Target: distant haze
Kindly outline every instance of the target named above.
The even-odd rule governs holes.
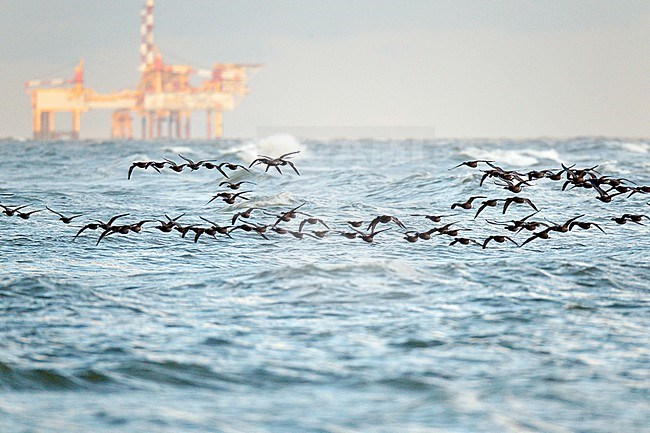
[[[368,136],[404,135],[448,137],[518,137],[600,135],[650,138],[650,1],[381,1],[377,0],[341,1],[179,1],[159,0],[155,2],[155,41],[165,61],[208,68],[215,62],[265,63],[264,67],[250,80],[250,93],[235,111],[224,114],[224,130],[226,137],[256,137],[268,131],[336,137],[361,131]],[[143,2],[136,0],[6,0],[0,3],[0,95],[0,136],[31,136],[31,106],[22,84],[30,78],[70,77],[79,58],[85,59],[85,85],[101,92],[135,87],[138,80],[140,9]],[[108,137],[110,111],[87,112],[82,119],[82,137]],[[196,116],[193,133],[203,137],[203,116]],[[68,116],[56,121],[69,130]]]

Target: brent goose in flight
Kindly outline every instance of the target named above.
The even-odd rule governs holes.
[[[78,214],[67,217],[62,214],[58,212],[53,210],[50,208],[46,206],[46,209],[55,214],[59,216],[59,220],[63,222],[64,224],[68,224],[74,219],[82,216],[82,214]]]

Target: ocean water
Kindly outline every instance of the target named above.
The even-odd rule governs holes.
[[[0,141],[0,204],[84,214],[67,227],[45,210],[27,220],[0,215],[0,432],[605,432],[650,432],[650,223],[617,225],[609,218],[627,213],[650,214],[649,196],[637,194],[601,204],[590,189],[561,190],[561,182],[539,180],[519,194],[530,198],[541,211],[533,219],[560,222],[580,214],[605,229],[575,230],[518,247],[511,243],[449,247],[452,237],[441,235],[409,244],[396,224],[378,225],[388,229],[369,243],[331,233],[320,240],[269,233],[269,240],[240,230],[227,237],[193,239],[159,232],[148,222],[140,234],[108,236],[97,246],[99,232],[87,230],[73,242],[73,235],[87,222],[126,212],[125,223],[187,213],[179,222],[202,225],[201,216],[227,225],[232,214],[252,205],[276,214],[306,202],[301,210],[322,220],[333,230],[350,231],[345,222],[394,215],[410,229],[423,230],[454,221],[463,235],[481,241],[491,234],[509,234],[520,244],[531,232],[512,234],[485,221],[517,219],[531,213],[526,205],[513,205],[504,216],[498,208],[488,208],[474,220],[474,210],[451,210],[449,205],[477,194],[501,199],[513,195],[488,180],[479,188],[480,168],[448,169],[468,159],[489,159],[510,170],[559,169],[561,163],[597,168],[599,172],[650,186],[650,141],[586,137],[563,140],[471,140],[391,141],[365,140],[298,141],[285,135],[256,141],[189,142],[66,142]],[[206,170],[179,173],[136,170],[129,181],[126,174],[132,161],[180,157],[249,163],[258,153],[275,155],[300,149],[294,161],[301,177],[283,167],[283,175],[255,167],[252,174],[234,172],[233,179],[253,181],[246,201],[229,206],[218,200],[206,204],[219,190],[220,175]],[[443,222],[436,224],[410,214],[444,214]],[[256,212],[250,221],[272,224],[274,217]],[[303,216],[282,226],[296,228]]]

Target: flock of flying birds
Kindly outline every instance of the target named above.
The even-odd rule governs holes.
[[[480,164],[485,166],[481,171],[480,188],[488,178],[496,185],[512,193],[511,197],[493,198],[482,195],[471,196],[467,200],[451,204],[450,208],[462,214],[410,214],[440,225],[422,230],[409,230],[396,215],[378,215],[368,220],[353,220],[336,224],[344,229],[331,229],[327,222],[304,211],[305,202],[288,210],[276,212],[254,206],[232,214],[225,226],[201,216],[203,223],[186,225],[181,221],[185,213],[172,217],[165,214],[164,218],[146,219],[126,224],[120,222],[130,214],[126,213],[113,216],[105,221],[94,219],[81,226],[73,237],[73,241],[88,231],[99,231],[96,246],[109,236],[139,233],[146,227],[165,233],[178,232],[182,238],[191,237],[195,243],[203,236],[215,238],[223,236],[231,239],[234,232],[243,231],[269,240],[270,235],[289,235],[297,239],[310,238],[321,239],[327,236],[339,236],[349,239],[360,239],[371,244],[377,235],[393,228],[386,225],[396,226],[409,243],[430,239],[434,236],[448,237],[449,245],[477,245],[484,249],[492,242],[499,244],[510,243],[520,247],[534,241],[548,239],[557,233],[594,229],[607,233],[599,223],[583,219],[585,214],[574,216],[561,223],[534,218],[540,210],[530,198],[518,194],[543,179],[562,183],[561,190],[584,189],[595,191],[597,200],[608,204],[616,197],[650,193],[650,186],[639,186],[627,179],[602,175],[596,170],[598,166],[579,169],[562,164],[561,168],[521,172],[503,169],[490,160],[472,160],[461,163],[449,170],[465,167],[478,170]],[[243,180],[234,183],[228,174],[237,171],[250,173],[251,168],[258,165],[265,166],[265,173],[273,168],[279,173],[288,166],[298,175],[301,175],[291,159],[299,150],[274,157],[260,155],[247,167],[240,164],[210,160],[194,161],[180,154],[182,164],[166,158],[162,161],[134,161],[128,171],[127,179],[131,179],[134,169],[146,170],[150,168],[160,173],[164,168],[173,171],[217,170],[225,179],[218,185],[228,189],[212,196],[208,203],[218,199],[230,206],[250,199],[243,194],[250,194],[252,190],[238,191],[245,184],[255,185],[253,181]],[[514,205],[528,206],[532,212],[522,218],[505,221],[485,220],[490,226],[498,227],[501,232],[481,239],[460,234],[472,230],[457,226],[458,220],[446,222],[450,217],[454,219],[470,210],[475,221],[486,209],[500,207],[503,215]],[[68,225],[85,215],[75,214],[67,216],[46,206],[45,209],[26,210],[30,205],[12,206],[0,204],[3,215],[28,220],[34,214],[45,211],[57,216],[62,223]],[[628,223],[643,225],[645,220],[650,220],[647,214],[625,214],[608,217],[618,226]],[[263,224],[251,220],[262,216],[271,217],[271,221]],[[519,243],[512,237],[521,232],[530,232]],[[289,223],[298,218],[297,228],[289,229]]]

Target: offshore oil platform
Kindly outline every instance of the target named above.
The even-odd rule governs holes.
[[[132,139],[134,134],[133,117],[139,115],[143,140],[165,137],[173,138],[191,138],[191,113],[198,110],[206,113],[207,139],[222,137],[223,132],[222,117],[223,112],[233,110],[237,104],[248,92],[248,75],[260,68],[260,64],[231,64],[217,63],[210,69],[197,69],[187,65],[166,65],[154,43],[153,33],[154,23],[153,16],[154,0],[147,0],[141,12],[140,80],[135,89],[128,89],[111,93],[99,93],[84,85],[83,59],[76,67],[72,79],[41,79],[27,81],[24,88],[31,97],[33,113],[33,139],[47,140],[64,138],[79,139],[82,114],[90,110],[104,109],[112,110],[111,137],[115,139]],[[54,114],[62,112],[72,114],[72,129],[67,131],[55,129]],[[189,82],[193,76],[202,80],[195,87]],[[163,124],[167,124],[166,135]]]

